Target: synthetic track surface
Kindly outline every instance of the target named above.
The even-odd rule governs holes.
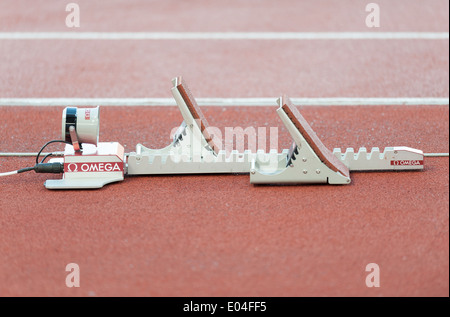
[[[49,191],[42,186],[45,179],[59,176],[29,173],[0,178],[0,296],[449,296],[449,158],[425,158],[425,171],[351,173],[352,183],[347,186],[251,186],[248,175],[204,175],[131,177],[98,190]],[[183,75],[195,97],[274,97],[274,107],[201,107],[212,127],[278,127],[278,150],[290,147],[291,139],[275,112],[277,97],[283,93],[297,97],[449,97],[449,59],[448,40],[436,40],[190,41],[0,40],[0,98],[95,98],[170,97],[170,79]],[[224,1],[211,8],[205,1],[190,2],[190,6],[173,1],[149,4],[143,1],[108,1],[108,9],[99,1],[78,1],[82,10],[80,31],[90,32],[227,32],[369,32],[365,25],[365,4],[357,1],[319,2],[278,1],[276,6],[268,1],[250,2]],[[428,153],[449,152],[449,105],[298,107],[327,148],[409,146]],[[170,143],[169,132],[183,120],[176,107],[101,107],[100,141],[119,141],[129,153],[138,142],[155,149]],[[36,152],[48,140],[59,138],[62,107],[4,107],[0,107],[0,152]],[[382,32],[448,32],[448,2],[377,1],[382,9]],[[0,7],[0,32],[66,32],[64,4],[48,1],[20,1],[2,0]],[[32,165],[35,158],[0,158],[0,173]],[[67,288],[65,265],[78,262],[81,272],[81,288]],[[381,271],[381,288],[366,288],[367,263],[378,263]],[[227,142],[226,150],[236,146]]]

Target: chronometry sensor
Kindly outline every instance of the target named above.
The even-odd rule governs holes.
[[[84,108],[68,107],[63,110],[62,119],[62,138],[67,142],[71,142],[78,141],[79,144],[86,143],[97,145],[99,136],[99,107],[93,108]]]

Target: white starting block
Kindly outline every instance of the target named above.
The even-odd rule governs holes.
[[[73,145],[67,145],[64,157],[64,174],[61,180],[47,180],[44,185],[50,189],[99,188],[109,183],[123,180],[125,174],[134,175],[224,173],[249,173],[251,184],[309,184],[314,183],[347,184],[351,182],[350,171],[397,170],[423,170],[424,156],[422,151],[406,147],[387,147],[382,154],[378,148],[373,148],[369,154],[365,148],[360,148],[357,154],[351,147],[343,154],[339,148],[332,152],[326,148],[287,96],[279,97],[277,112],[293,139],[292,147],[279,152],[272,150],[268,153],[261,151],[254,153],[247,151],[241,153],[234,151],[227,155],[226,150],[220,150],[208,128],[208,124],[194,98],[182,78],[178,77],[173,80],[172,92],[184,120],[178,129],[171,143],[163,149],[150,149],[138,143],[136,150],[125,157],[123,147],[116,142],[109,143],[87,144],[82,142],[96,143],[98,139],[98,108],[90,110],[84,109],[78,114],[76,108],[66,108],[63,117],[63,134]],[[79,125],[83,135],[75,129]]]

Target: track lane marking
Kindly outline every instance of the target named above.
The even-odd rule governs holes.
[[[172,98],[0,98],[0,106],[71,106],[75,105],[80,106],[95,106],[99,105],[106,106],[175,106],[177,102]],[[449,98],[411,98],[407,97],[401,98],[360,98],[332,97],[330,98],[290,98],[293,102],[299,105],[310,106],[384,106],[388,105],[393,106],[407,106],[430,105],[436,106],[449,105]],[[208,106],[252,106],[256,107],[265,106],[277,106],[276,97],[273,98],[196,98],[199,105]]]
[[[372,39],[385,40],[408,39],[437,40],[449,40],[449,32],[0,32],[0,40],[363,40]]]
[[[0,152],[0,157],[36,157],[38,153],[39,152]],[[425,158],[426,157],[449,157],[449,153],[440,152],[438,153],[424,153]],[[64,152],[53,152],[54,157],[55,156],[64,156]],[[43,156],[50,154],[51,153],[46,153],[44,152],[40,154]],[[124,153],[125,156],[129,156],[129,153]]]

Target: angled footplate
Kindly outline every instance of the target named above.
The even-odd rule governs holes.
[[[172,93],[182,115],[184,120],[176,132],[171,144],[161,149],[150,149],[141,144],[136,145],[136,151],[129,154],[128,161],[128,174],[133,175],[158,174],[186,174],[209,173],[249,173],[251,159],[255,155],[247,151],[240,153],[233,151],[227,155],[226,151],[220,149],[220,146],[216,142],[206,119],[191,93],[187,85],[181,77],[176,77],[173,81]]]
[[[283,96],[278,99],[279,109],[278,107],[277,112],[292,137],[294,141],[289,151],[280,157],[277,163],[271,162],[260,162],[257,158],[252,161],[250,175],[250,182],[256,184],[279,183],[279,184],[294,183],[315,183],[346,184],[350,183],[349,168],[331,152],[326,148],[300,113],[287,96]]]

